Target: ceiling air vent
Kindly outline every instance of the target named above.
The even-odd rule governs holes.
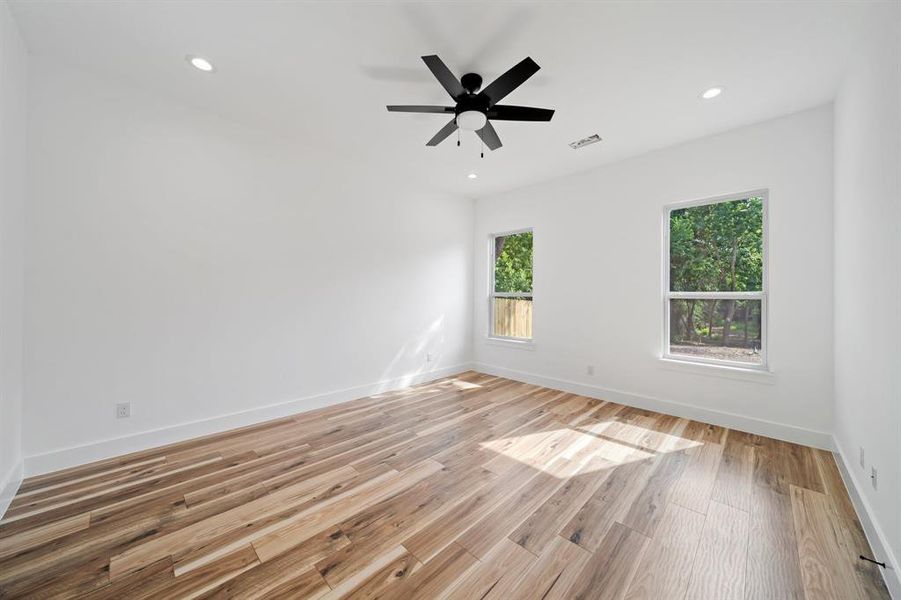
[[[569,146],[574,149],[579,149],[585,146],[601,141],[600,135],[596,134],[591,135],[591,136],[569,143]]]

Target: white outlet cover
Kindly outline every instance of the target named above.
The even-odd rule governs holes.
[[[130,417],[130,403],[118,403],[116,406],[116,417],[121,419],[122,418],[126,418]]]
[[[859,446],[859,462],[861,467],[865,469],[865,451],[863,446]]]

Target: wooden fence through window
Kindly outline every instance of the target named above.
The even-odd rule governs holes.
[[[532,300],[516,298],[494,298],[494,321],[493,334],[499,336],[532,339]]]

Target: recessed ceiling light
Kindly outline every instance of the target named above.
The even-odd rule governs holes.
[[[475,173],[469,173],[467,177],[470,179],[475,179],[479,176]]]
[[[192,66],[201,71],[206,72],[210,72],[214,71],[214,67],[211,62],[204,58],[199,56],[193,55],[187,55],[186,59]]]
[[[716,97],[720,95],[723,91],[721,87],[712,87],[703,92],[700,96],[704,99],[711,99]]]

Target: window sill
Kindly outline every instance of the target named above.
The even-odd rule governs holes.
[[[767,368],[746,368],[729,365],[720,365],[680,359],[669,357],[659,357],[661,368],[674,371],[745,381],[769,385],[775,384],[775,374]]]
[[[488,345],[497,346],[520,349],[523,350],[534,350],[534,340],[521,340],[506,338],[501,338],[489,336],[485,336],[485,343]]]

